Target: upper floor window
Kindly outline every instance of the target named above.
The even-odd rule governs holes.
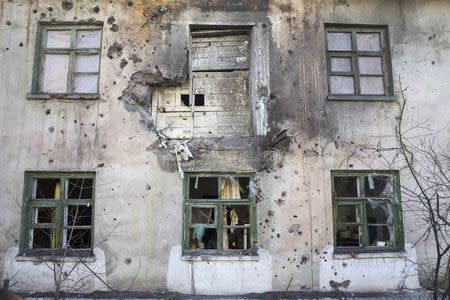
[[[389,171],[385,172],[371,171],[334,171],[332,175],[335,246],[337,251],[342,250],[359,251],[368,249],[373,250],[402,249],[403,245],[403,232],[398,173]]]
[[[37,40],[36,58],[35,62],[34,79],[32,89],[32,94],[57,94],[62,96],[67,95],[89,95],[98,94],[101,41],[102,32],[101,26],[93,25],[47,25],[43,24],[39,28]]]
[[[328,100],[393,100],[392,76],[389,44],[388,31],[386,26],[369,26],[325,25],[328,80]]]
[[[44,172],[27,172],[25,176],[25,190],[23,208],[21,247],[21,253],[29,255],[71,255],[72,251],[77,251],[77,256],[84,253],[88,255],[92,254],[94,198],[94,191],[95,175],[91,173],[66,173]]]
[[[184,250],[189,254],[198,251],[209,253],[236,252],[254,254],[256,239],[256,208],[250,187],[252,181],[248,175],[233,175],[191,174],[186,175],[185,184],[186,196],[184,210]]]

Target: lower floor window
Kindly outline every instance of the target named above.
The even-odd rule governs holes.
[[[403,247],[403,228],[402,221],[398,172],[389,172],[375,171],[366,172],[362,171],[335,171],[332,173],[333,187],[333,200],[335,243],[335,247],[344,249],[348,248],[381,250],[389,248],[399,248]]]
[[[25,187],[21,244],[22,252],[32,253],[55,254],[67,250],[88,250],[92,248],[93,230],[94,192],[95,175],[91,173],[59,173],[27,172],[25,178]]]
[[[254,250],[254,245],[256,241],[256,214],[253,196],[253,180],[247,175],[225,175],[195,174],[191,173],[186,176],[185,187],[186,193],[184,215],[184,250],[191,251],[199,250],[216,252],[221,251],[231,251],[235,250],[248,251]]]

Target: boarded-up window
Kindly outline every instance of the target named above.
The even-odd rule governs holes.
[[[183,86],[163,88],[156,92],[158,117],[157,124],[158,129],[171,137],[208,136],[241,135],[248,135],[250,130],[249,75],[249,52],[250,46],[248,29],[222,29],[220,30],[201,30],[192,32],[190,81]]]

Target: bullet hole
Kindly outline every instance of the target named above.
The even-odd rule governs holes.
[[[286,192],[284,190],[281,194],[282,197],[286,197]]]
[[[129,7],[133,6],[133,1],[129,0],[128,2],[127,0],[127,6],[129,6]]]
[[[123,47],[122,45],[115,41],[108,49],[107,57],[111,59],[112,59],[115,57],[119,57],[122,55]]]
[[[23,47],[24,44],[21,42],[19,43],[19,47]]]
[[[151,190],[151,187],[148,183],[146,186],[146,190],[148,191]]]
[[[50,13],[51,11],[52,13],[53,9],[52,7],[48,7],[47,9]]]
[[[11,22],[10,21],[6,21],[6,25],[10,26],[11,24]]]
[[[437,37],[435,36],[437,35],[433,34],[427,38],[430,40],[431,40]]]
[[[349,164],[349,168],[353,168],[353,164]]]
[[[9,51],[9,48],[4,49],[7,51]]]
[[[103,144],[102,147],[104,149],[106,149],[107,148],[107,144]]]
[[[54,162],[54,160],[53,159],[49,159],[48,162],[50,164]]]
[[[112,24],[114,23],[116,19],[115,18],[114,16],[109,16],[107,20],[107,24],[111,25]]]
[[[37,13],[37,9],[33,9],[32,11],[34,15],[35,14]]]
[[[52,126],[48,128],[49,132],[52,133],[54,132],[54,127]]]
[[[298,218],[298,216],[297,215],[293,215],[294,218]]]
[[[296,169],[294,172],[295,175],[298,175],[299,173],[298,169],[297,171]]]
[[[87,134],[84,134],[84,137],[87,138]]]
[[[99,168],[100,168],[104,167],[104,163],[101,163],[96,166]]]
[[[263,28],[267,28],[267,24],[265,23],[263,23],[262,26]]]
[[[114,221],[118,220],[116,219],[118,218],[113,218]]]
[[[303,255],[301,259],[300,264],[306,264],[308,261],[308,257],[304,255]]]
[[[269,219],[265,219],[264,221],[265,223],[269,223]]]
[[[94,13],[98,13],[100,10],[99,6],[94,6],[96,7],[93,7],[91,11]]]
[[[60,130],[60,133],[63,134],[64,134],[64,130]]]
[[[40,15],[41,18],[45,18],[46,16],[46,15],[43,11]]]
[[[296,265],[297,268],[300,268],[300,265]]]
[[[51,109],[47,109],[45,112],[46,115],[50,115],[51,111]]]
[[[111,31],[116,32],[119,30],[119,26],[116,24],[112,24],[112,26],[110,28]]]
[[[435,65],[435,61],[430,62],[433,64],[431,65]]]
[[[284,204],[283,203],[286,201],[280,198],[277,200],[276,199],[276,203],[280,206]]]
[[[347,265],[345,262],[343,263],[342,264],[343,267],[347,267]]]
[[[132,64],[136,64],[142,62],[142,59],[138,57],[134,54],[129,57],[129,59],[134,63]]]
[[[337,276],[337,272],[334,272],[334,275]]]
[[[128,65],[128,61],[126,59],[122,59],[121,63],[120,63],[119,67],[122,69],[126,66]]]
[[[74,123],[77,123],[77,120],[74,120]]]
[[[274,211],[271,210],[267,212],[268,216],[270,217],[274,216]]]
[[[280,238],[280,234],[277,234],[277,238]]]
[[[132,259],[130,258],[125,258],[124,263],[128,265],[132,263]]]
[[[288,50],[288,54],[292,56],[293,54],[293,50]]]
[[[71,0],[62,0],[61,3],[62,8],[65,10],[71,10],[73,7],[73,1]]]

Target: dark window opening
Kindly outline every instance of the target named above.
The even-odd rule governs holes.
[[[190,103],[189,94],[181,94],[181,100],[184,106],[190,106]]]
[[[218,177],[191,177],[189,187],[189,198],[194,199],[218,199]]]
[[[52,199],[59,198],[60,184],[60,179],[58,178],[55,179],[51,178],[39,178],[37,179],[36,180],[36,184],[35,199]]]
[[[205,104],[204,94],[196,94],[195,97],[195,106],[204,106]]]

